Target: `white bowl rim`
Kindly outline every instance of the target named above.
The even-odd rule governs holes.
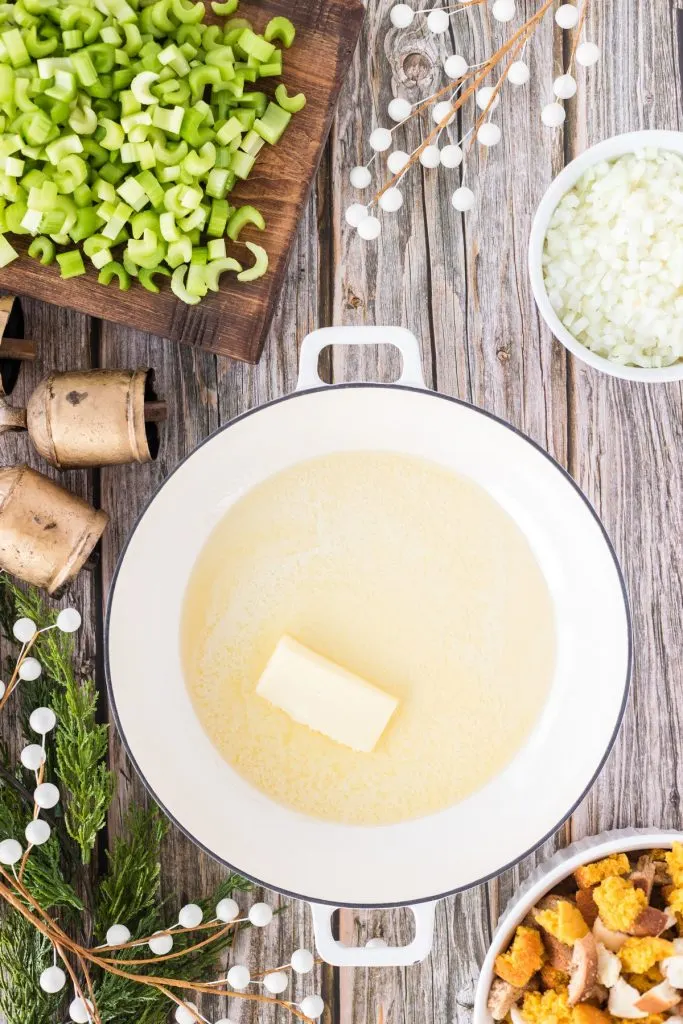
[[[588,168],[604,160],[611,160],[646,147],[664,149],[683,155],[683,132],[663,130],[640,130],[610,137],[587,149],[564,168],[554,179],[545,193],[537,209],[531,228],[528,253],[528,266],[533,295],[542,317],[556,338],[572,353],[585,363],[602,372],[617,378],[648,383],[670,382],[683,379],[683,360],[668,367],[652,368],[619,365],[595,353],[578,341],[561,322],[550,302],[545,286],[542,269],[543,246],[551,217],[560,201]]]
[[[640,851],[658,847],[671,848],[674,842],[683,842],[683,830],[674,828],[664,829],[651,827],[644,827],[616,829],[579,840],[559,850],[544,863],[540,864],[517,890],[503,911],[497,923],[478,978],[473,1011],[473,1024],[493,1024],[487,1008],[488,996],[494,975],[493,968],[495,959],[509,941],[514,930],[524,919],[532,906],[579,867],[616,853]]]
[[[351,908],[386,909],[438,901],[488,882],[514,866],[541,846],[558,831],[571,816],[590,791],[601,773],[619,734],[629,699],[634,659],[633,623],[629,596],[620,562],[613,543],[597,511],[566,468],[538,443],[514,425],[491,412],[465,400],[426,388],[394,384],[381,384],[361,382],[347,382],[294,392],[266,402],[236,416],[220,426],[191,450],[161,482],[140,511],[119,555],[109,590],[104,625],[104,668],[108,700],[119,737],[129,758],[148,793],[172,823],[188,838],[214,860],[258,885],[298,900]],[[235,424],[269,407],[321,392],[372,388],[410,392],[466,407],[508,429],[530,445],[558,470],[579,496],[600,529],[615,568],[623,599],[627,640],[627,659],[622,700],[608,744],[587,785],[555,825],[528,848],[497,869],[467,883],[442,892],[408,900],[359,904],[311,897],[276,885],[230,862],[203,843],[169,810],[151,786],[134,755],[121,722],[116,703],[109,659],[109,640],[111,613],[117,579],[132,538],[151,504],[168,481],[198,449]]]

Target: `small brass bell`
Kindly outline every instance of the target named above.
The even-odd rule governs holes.
[[[0,566],[9,573],[28,583],[44,588],[51,594],[60,591],[69,580],[76,576],[88,559],[104,530],[109,518],[106,512],[92,508],[89,504],[43,475],[25,465],[0,468]]]
[[[151,461],[153,454],[150,443],[155,441],[155,423],[166,417],[166,403],[145,401],[145,394],[149,384],[151,371],[142,367],[136,370],[120,370],[100,369],[53,373],[40,382],[32,394],[25,410],[11,407],[4,396],[0,396],[0,432],[27,429],[34,447],[47,462],[59,469],[80,468]]]

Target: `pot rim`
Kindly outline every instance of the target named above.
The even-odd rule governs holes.
[[[369,382],[347,382],[296,391],[260,404],[234,417],[220,426],[195,446],[160,483],[139,513],[119,555],[109,590],[104,626],[104,665],[107,696],[121,742],[146,790],[172,823],[197,846],[216,861],[260,886],[301,901],[351,909],[387,909],[435,902],[485,883],[511,868],[536,850],[561,828],[593,787],[613,747],[621,727],[628,700],[633,667],[633,630],[631,610],[623,573],[613,544],[601,520],[592,504],[568,471],[539,444],[514,425],[491,412],[464,400],[427,388],[394,384],[381,384]],[[267,408],[312,394],[343,390],[372,389],[388,389],[428,396],[468,408],[503,426],[528,443],[549,461],[565,478],[581,498],[600,529],[615,567],[623,600],[627,631],[627,662],[622,701],[612,734],[602,757],[585,789],[558,822],[532,845],[506,864],[487,874],[468,883],[440,893],[402,901],[374,903],[351,903],[334,900],[314,900],[307,896],[272,884],[229,862],[196,838],[165,806],[146,779],[130,747],[119,717],[112,685],[109,658],[111,612],[117,580],[130,543],[148,509],[166,484],[194,453],[218,435],[239,422]]]

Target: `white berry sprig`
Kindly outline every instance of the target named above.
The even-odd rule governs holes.
[[[449,82],[426,99],[413,103],[402,97],[393,98],[386,109],[392,127],[375,127],[367,140],[372,153],[366,164],[353,167],[350,173],[350,185],[359,192],[369,189],[373,180],[372,165],[378,166],[385,154],[386,168],[392,177],[383,183],[368,202],[354,202],[345,211],[346,222],[366,241],[377,239],[383,230],[379,212],[396,213],[403,206],[402,180],[416,163],[429,170],[440,168],[451,170],[460,168],[461,180],[451,196],[453,208],[464,213],[475,205],[475,194],[465,183],[465,156],[475,142],[486,150],[499,145],[502,139],[501,127],[490,118],[500,103],[500,91],[506,83],[518,89],[530,83],[531,73],[528,62],[524,59],[526,46],[550,10],[556,7],[554,20],[562,30],[575,32],[571,52],[564,72],[553,81],[552,94],[541,108],[540,119],[549,128],[560,128],[566,119],[565,103],[577,93],[577,83],[573,73],[574,64],[589,68],[599,60],[600,52],[596,44],[581,38],[590,0],[582,0],[581,9],[573,3],[556,4],[556,0],[543,0],[534,14],[487,60],[472,65],[461,53],[450,54],[444,62],[444,73]],[[440,36],[447,31],[454,16],[475,6],[487,7],[493,19],[502,24],[510,23],[516,16],[516,0],[463,0],[440,8],[415,10],[407,3],[395,4],[390,11],[390,20],[395,29],[404,30],[422,18],[428,31]],[[405,124],[428,111],[435,125],[411,153],[394,146],[395,136]],[[475,123],[459,140],[441,145],[441,137],[470,97],[474,98],[477,111]],[[495,71],[499,74],[493,85],[489,80]],[[462,145],[469,139],[466,151]]]

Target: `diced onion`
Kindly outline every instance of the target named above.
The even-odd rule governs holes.
[[[559,203],[550,222],[544,245],[543,268],[545,285],[552,307],[568,331],[582,344],[595,353],[623,366],[664,367],[683,359],[683,158],[671,151],[649,148],[592,166]]]

